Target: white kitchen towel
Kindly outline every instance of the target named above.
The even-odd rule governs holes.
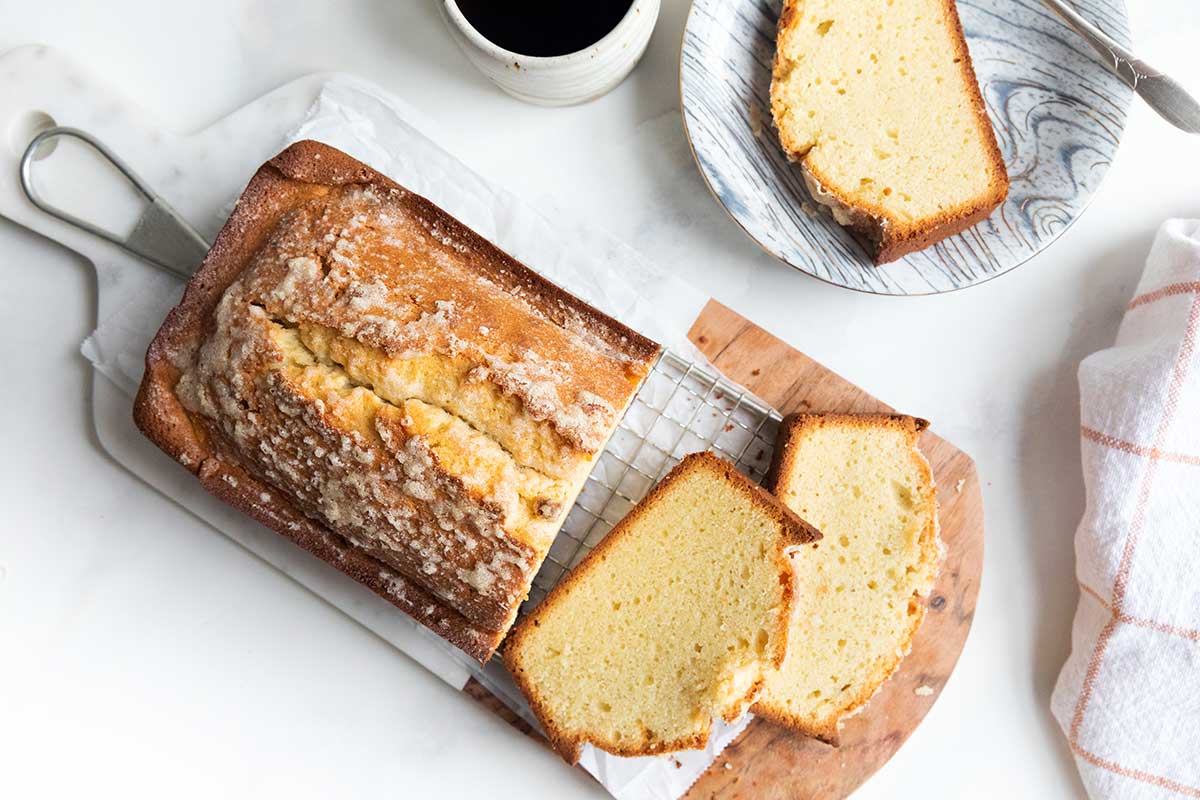
[[[1066,734],[1088,792],[1093,799],[1200,797],[1200,359],[1196,348],[1200,327],[1200,221],[1170,220],[1159,230],[1136,294],[1128,306],[1114,346],[1085,358],[1080,368],[1083,473],[1088,502],[1076,536],[1077,573],[1081,594],[1072,632],[1072,650],[1052,696],[1052,710]]]

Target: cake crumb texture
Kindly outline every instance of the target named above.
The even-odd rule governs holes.
[[[917,446],[917,435],[928,425],[923,420],[899,415],[796,415],[787,418],[781,429],[768,486],[785,505],[821,529],[825,537],[794,563],[796,575],[796,611],[788,638],[791,644],[781,669],[767,677],[765,689],[752,710],[774,721],[829,742],[837,742],[840,721],[862,707],[897,668],[923,618],[941,556],[935,487],[929,465]]]
[[[805,558],[803,544],[820,539],[818,533],[718,457],[704,452],[686,457],[514,630],[505,646],[504,659],[557,750],[573,764],[586,741],[613,754],[633,756],[704,747],[714,718],[734,721],[757,695],[766,674],[782,663],[792,602],[791,557]]]
[[[878,264],[930,245],[983,219],[1004,200],[1009,185],[1006,170],[980,93],[953,0],[786,0],[779,23],[771,93],[772,115],[784,149],[800,166],[814,198],[831,209],[838,222],[865,236]]]

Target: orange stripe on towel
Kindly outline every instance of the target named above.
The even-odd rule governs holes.
[[[1089,595],[1105,608],[1112,612],[1118,622],[1177,636],[1193,642],[1200,642],[1200,629],[1183,628],[1145,618],[1132,616],[1121,612],[1114,612],[1111,603],[1101,596],[1099,592],[1086,584],[1079,582],[1079,586],[1082,592]]]
[[[1081,426],[1081,435],[1088,440],[1106,447],[1128,453],[1153,459],[1200,466],[1200,456],[1161,451],[1155,448],[1143,446],[1114,437],[1086,426]]]
[[[1079,757],[1096,766],[1117,774],[1173,791],[1187,796],[1200,798],[1200,788],[1189,786],[1167,778],[1140,770],[1128,768],[1090,753],[1077,744],[1072,742],[1071,748]]]
[[[1168,285],[1156,290],[1135,297],[1128,305],[1129,310],[1167,297],[1193,293],[1200,293],[1200,282],[1186,282]]]

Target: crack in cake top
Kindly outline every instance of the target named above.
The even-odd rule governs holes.
[[[470,379],[491,382],[521,402],[531,417],[548,423],[570,444],[590,454],[599,450],[653,359],[653,348],[564,292],[540,289],[523,275],[524,267],[492,258],[464,238],[451,220],[413,208],[404,190],[367,185],[350,185],[331,189],[284,214],[242,277],[249,294],[259,297],[269,314],[296,323],[316,323],[381,351],[391,358],[415,358],[437,354],[473,363]]]

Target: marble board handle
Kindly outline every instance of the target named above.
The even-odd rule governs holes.
[[[108,241],[124,250],[177,277],[187,279],[208,252],[209,245],[195,229],[125,162],[94,136],[77,128],[57,126],[39,132],[28,144],[19,164],[19,178],[21,189],[30,202],[42,211],[80,230]],[[106,160],[135,188],[148,203],[128,236],[123,237],[50,203],[38,193],[33,170],[40,154],[52,149],[57,139],[65,136],[75,138],[85,143]]]

